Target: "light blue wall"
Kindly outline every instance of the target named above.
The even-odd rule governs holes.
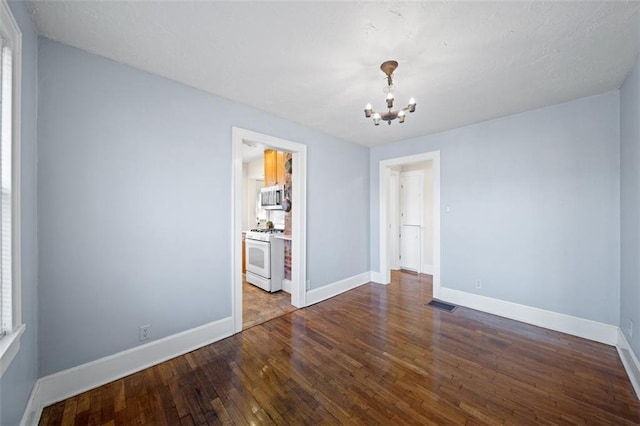
[[[621,327],[636,354],[640,356],[640,180],[640,61],[637,61],[631,72],[627,77],[620,91],[620,125],[621,155],[621,290],[620,299],[621,303],[620,322]],[[630,319],[634,324],[633,336],[630,336],[628,328]]]
[[[23,414],[34,384],[38,376],[38,359],[37,284],[38,276],[37,272],[36,161],[37,59],[37,36],[24,2],[11,2],[9,4],[22,33],[22,65],[21,158],[21,214],[22,236],[21,256],[22,262],[22,319],[26,326],[26,330],[21,339],[21,348],[13,362],[3,376],[0,382],[0,424],[8,426],[18,424]]]
[[[619,323],[619,155],[618,90],[550,107],[477,124],[434,135],[421,137],[371,149],[371,270],[379,270],[379,237],[378,192],[380,160],[437,150],[441,150],[441,185],[442,205],[441,220],[442,286],[615,325]],[[477,279],[483,280],[483,290],[476,290],[474,284]],[[451,213],[444,213],[445,206],[451,206]]]
[[[46,39],[39,39],[39,108],[38,112],[40,303],[40,375],[46,375],[139,345],[138,327],[150,323],[154,340],[231,315],[231,129],[233,125],[308,145],[308,278],[313,289],[369,270],[369,166],[368,149],[333,138],[253,109]]]

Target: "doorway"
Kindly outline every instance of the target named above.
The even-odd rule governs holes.
[[[383,284],[387,284],[391,281],[390,271],[396,265],[417,272],[429,273],[433,275],[433,289],[434,297],[438,297],[440,292],[440,157],[439,150],[426,153],[380,161],[379,166],[379,226],[380,280]],[[407,206],[410,210],[408,219],[403,222],[402,207],[402,182],[403,171],[408,184],[413,188],[409,192],[421,193],[420,189],[416,189],[418,179],[423,179],[411,171],[421,168],[418,165],[425,162],[431,162],[432,172],[432,208],[424,213],[421,209],[422,203],[415,203],[411,206]],[[426,231],[433,243],[430,248],[434,251],[430,255],[431,265],[425,265],[424,255],[428,248],[424,248],[419,242],[417,247],[415,242],[424,240]],[[423,217],[430,216],[432,225],[431,230],[425,230]],[[414,254],[413,258],[402,260],[403,243],[405,254]],[[404,242],[397,237],[402,234],[406,238]],[[402,264],[408,261],[411,266],[407,267]]]
[[[242,148],[243,144],[257,144],[267,146],[274,149],[291,153],[293,166],[291,173],[291,180],[296,183],[292,186],[291,202],[292,206],[291,215],[291,304],[298,308],[304,307],[306,303],[306,245],[302,242],[306,241],[306,145],[239,128],[233,126],[232,133],[232,231],[232,272],[232,315],[234,323],[234,332],[241,332],[243,325],[242,231],[243,221],[243,169]]]

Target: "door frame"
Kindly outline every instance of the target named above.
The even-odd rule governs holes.
[[[441,281],[441,187],[440,164],[440,150],[379,161],[379,277],[383,284],[390,284],[390,278],[388,224],[388,216],[387,212],[388,206],[390,173],[392,168],[430,160],[433,162],[433,260],[433,297],[437,299],[440,295]]]
[[[292,187],[292,200],[293,204],[291,221],[292,227],[292,244],[291,305],[300,308],[306,306],[306,203],[307,149],[306,145],[232,126],[232,172],[231,239],[232,261],[231,266],[232,288],[232,314],[235,333],[242,331],[242,226],[243,188],[242,171],[243,167],[242,156],[242,142],[256,143],[292,153]]]

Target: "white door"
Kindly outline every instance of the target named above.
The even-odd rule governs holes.
[[[399,245],[400,241],[400,227],[399,223],[400,209],[400,196],[399,192],[400,188],[399,177],[400,176],[398,171],[392,170],[390,174],[389,200],[388,204],[389,210],[389,228],[388,232],[390,245],[389,249],[389,262],[390,268],[396,270],[400,268],[399,255],[400,257],[400,249]]]
[[[424,179],[422,171],[411,171],[400,173],[400,268],[420,272],[421,257],[421,238],[423,222],[423,181]]]

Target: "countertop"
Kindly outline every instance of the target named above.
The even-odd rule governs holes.
[[[276,238],[285,240],[290,241],[292,240],[292,236],[290,235],[278,234],[274,234],[273,237]]]

